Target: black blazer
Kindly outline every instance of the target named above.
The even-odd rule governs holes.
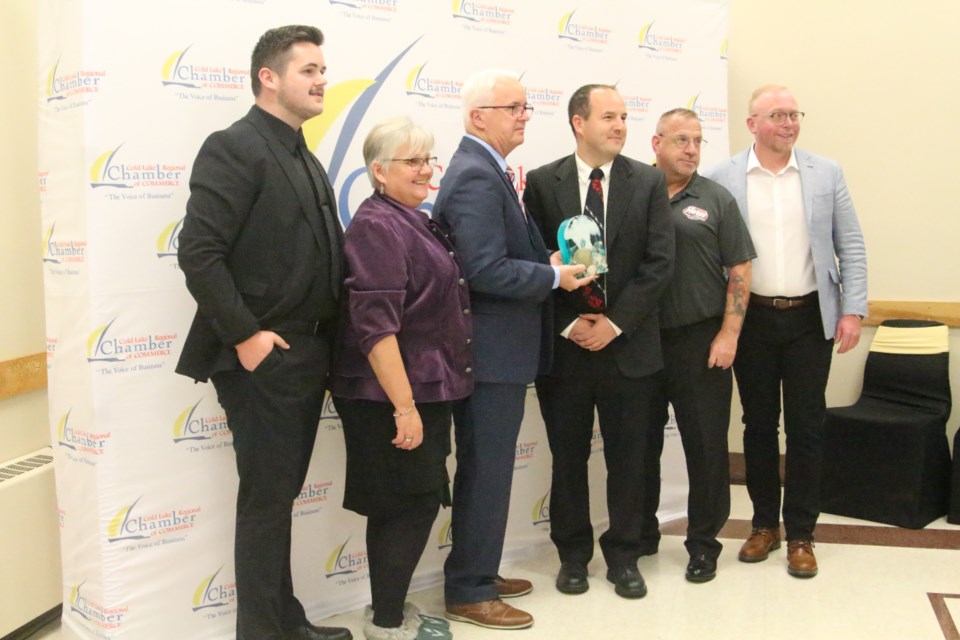
[[[228,129],[211,134],[204,142],[193,165],[187,212],[179,237],[178,258],[189,290],[199,305],[175,371],[201,381],[217,371],[233,369],[240,365],[233,347],[262,329],[271,329],[271,323],[283,320],[317,320],[317,310],[308,308],[316,283],[318,261],[328,259],[330,248],[313,190],[304,176],[304,168],[295,146],[297,131],[290,137],[267,112],[255,107]],[[328,211],[322,212],[328,220],[336,220],[335,196],[324,171],[320,170]],[[333,224],[337,247],[342,247],[342,227],[337,223]],[[338,297],[340,284],[336,283],[332,292]],[[342,250],[333,258],[342,264]]]
[[[658,300],[672,276],[675,253],[674,230],[664,175],[660,170],[623,156],[617,156],[612,165],[606,206],[605,235],[609,270],[606,276],[607,317],[624,332],[602,351],[609,351],[622,375],[632,377],[650,375],[663,367],[659,338]],[[557,230],[563,219],[582,213],[576,163],[572,154],[528,173],[523,200],[528,212],[536,222],[550,251],[558,249]],[[559,292],[555,298],[554,347],[554,364],[550,375],[571,376],[582,375],[581,363],[590,353],[559,334],[577,318],[579,312]]]

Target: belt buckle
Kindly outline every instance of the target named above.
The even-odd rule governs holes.
[[[792,305],[793,301],[789,299],[783,298],[773,298],[773,307],[779,310],[790,309]]]

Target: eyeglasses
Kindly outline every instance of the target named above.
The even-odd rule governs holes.
[[[531,105],[525,104],[512,104],[510,105],[498,105],[478,106],[477,109],[503,109],[508,111],[513,118],[520,118],[525,111],[531,116],[535,108]]]
[[[684,148],[692,142],[695,147],[699,149],[702,144],[708,143],[707,139],[699,138],[691,138],[684,135],[670,136],[669,137],[662,134],[656,134],[661,138],[665,138],[671,141],[675,145],[681,148]]]
[[[789,117],[790,122],[794,123],[798,123],[802,121],[805,115],[804,112],[795,111],[793,112],[777,112],[766,114],[751,114],[751,117],[757,117],[761,115],[771,120],[775,124],[780,125],[784,124]]]
[[[400,158],[391,158],[390,161],[395,162],[402,162],[412,169],[419,171],[426,165],[428,164],[432,166],[437,164],[438,159],[435,155],[430,157]]]

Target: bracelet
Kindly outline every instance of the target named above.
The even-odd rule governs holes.
[[[400,417],[405,416],[411,413],[415,408],[415,401],[412,400],[410,406],[404,409],[392,412],[393,417]]]

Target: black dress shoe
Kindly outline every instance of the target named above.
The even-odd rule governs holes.
[[[308,622],[296,629],[290,636],[292,640],[352,640],[353,636],[349,629],[336,627],[322,627],[313,625]]]
[[[708,558],[706,555],[692,556],[686,568],[685,577],[687,581],[695,583],[702,583],[710,581],[716,577],[717,563],[715,559]]]
[[[589,589],[588,576],[586,565],[575,562],[564,562],[561,566],[556,581],[556,587],[558,591],[567,594],[580,594],[585,592]]]
[[[607,580],[615,584],[615,592],[622,597],[632,599],[641,598],[646,595],[647,589],[644,580],[636,566],[625,565],[623,566],[609,568],[607,574]]]

